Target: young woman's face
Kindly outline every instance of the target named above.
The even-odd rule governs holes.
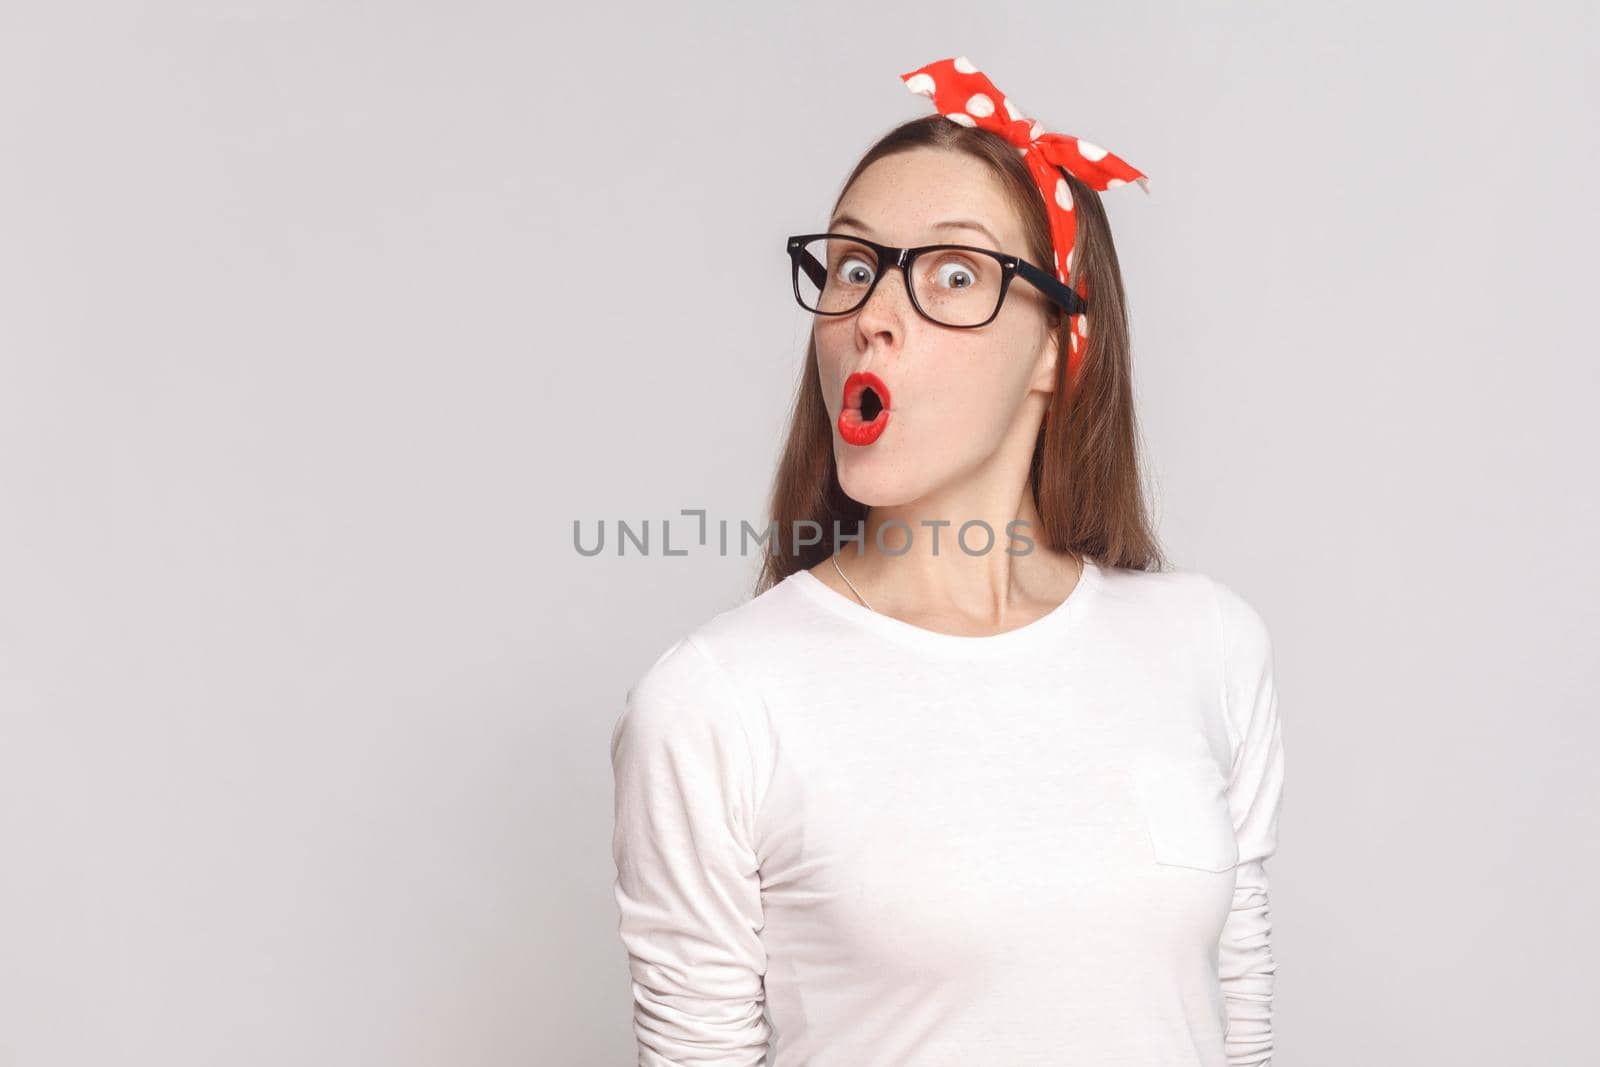
[[[1015,278],[998,315],[986,326],[964,329],[944,327],[921,316],[910,303],[900,269],[889,263],[866,305],[851,315],[814,317],[814,334],[822,388],[830,419],[841,486],[850,497],[871,507],[907,503],[1017,457],[1024,466],[1031,455],[1043,403],[1054,388],[1057,340],[1048,320],[1049,302],[1026,282]],[[923,148],[890,156],[869,165],[844,197],[827,231],[861,236],[893,247],[954,242],[1031,258],[1019,222],[984,163],[960,153]],[[859,426],[874,415],[876,398],[846,387],[861,372],[876,376],[888,390],[887,419],[877,436]],[[969,275],[925,257],[913,267],[918,273],[938,271],[938,284],[968,285]],[[865,276],[861,262],[845,264],[857,282]]]

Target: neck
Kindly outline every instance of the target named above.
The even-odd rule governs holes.
[[[1075,585],[1081,570],[1071,555],[1047,547],[1030,487],[1024,484],[1009,491],[943,492],[908,504],[869,508],[860,553],[854,543],[841,544],[838,562],[875,610],[904,617],[948,613],[1000,625],[1060,602]]]

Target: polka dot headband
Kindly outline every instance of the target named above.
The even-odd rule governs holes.
[[[964,56],[933,62],[900,77],[911,92],[929,97],[937,111],[958,124],[985,129],[998,134],[1018,150],[1041,192],[1049,219],[1056,276],[1066,285],[1072,268],[1076,224],[1070,185],[1060,172],[1064,171],[1098,192],[1136,181],[1148,193],[1148,179],[1144,174],[1104,148],[1074,136],[1045,131],[1039,123],[1029,118]],[[1087,334],[1087,322],[1081,313],[1072,334],[1067,379],[1073,381]],[[1078,286],[1079,295],[1087,299],[1086,278]]]

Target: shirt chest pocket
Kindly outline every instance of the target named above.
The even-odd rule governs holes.
[[[1174,754],[1158,750],[1140,750],[1133,753],[1129,766],[1131,784],[1145,824],[1150,849],[1156,863],[1215,872],[1231,870],[1238,863],[1238,847],[1226,796],[1226,784],[1215,762],[1205,755]]]

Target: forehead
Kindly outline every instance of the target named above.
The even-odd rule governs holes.
[[[964,219],[981,223],[996,235],[1004,251],[1017,252],[1023,248],[1021,224],[987,163],[960,152],[921,148],[880,158],[865,169],[841,200],[835,216],[850,215],[865,222],[869,236],[889,244],[967,243],[985,246],[990,243],[980,232],[969,229],[933,228],[941,220]]]

